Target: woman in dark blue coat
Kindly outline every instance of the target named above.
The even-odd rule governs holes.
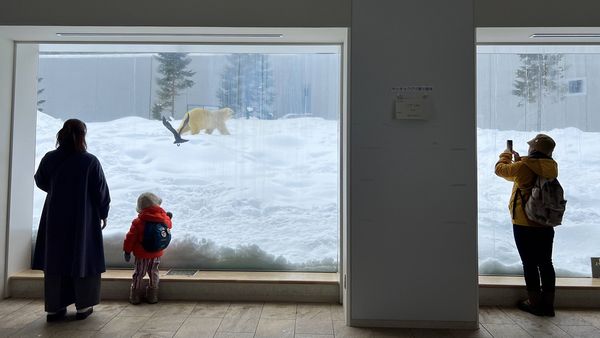
[[[81,120],[71,119],[65,122],[62,129],[57,133],[57,149],[49,152],[42,159],[34,178],[37,186],[47,193],[40,221],[33,260],[32,269],[44,270],[45,282],[45,307],[48,322],[62,319],[66,315],[66,306],[75,303],[77,310],[76,319],[84,319],[92,313],[94,305],[99,303],[101,273],[105,271],[105,267],[102,232],[106,224],[110,200],[109,191],[101,165],[97,158],[86,151],[87,145],[85,140],[86,126]]]

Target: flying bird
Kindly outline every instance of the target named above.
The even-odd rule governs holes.
[[[181,138],[180,134],[173,128],[171,124],[167,121],[165,117],[163,115],[162,120],[162,122],[165,127],[172,133],[173,133],[175,140],[176,141],[172,142],[178,146],[182,143],[190,141],[189,140]],[[186,125],[189,121],[189,115],[184,122]]]

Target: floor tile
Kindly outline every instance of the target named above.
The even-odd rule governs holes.
[[[139,331],[133,335],[132,338],[170,338],[174,336],[174,332],[156,332],[152,333]]]
[[[570,337],[570,335],[560,328],[551,322],[547,322],[535,323],[521,322],[517,324],[534,337]]]
[[[215,332],[214,338],[252,338],[254,337],[254,333],[243,333],[225,332],[217,332],[216,334]]]
[[[509,317],[514,323],[521,324],[539,324],[541,325],[547,323],[551,323],[549,317],[542,317],[534,315],[513,307],[507,308],[509,307],[500,307],[501,311]]]
[[[513,338],[528,337],[532,336],[516,324],[482,324],[487,330],[494,338]]]
[[[293,338],[295,330],[295,319],[276,319],[262,318],[260,319],[254,338]]]
[[[595,338],[600,337],[600,329],[593,326],[582,325],[580,326],[567,326],[569,325],[561,326],[559,327],[573,337],[578,338]]]
[[[99,331],[98,334],[99,337],[130,337],[134,335],[146,322],[150,318],[141,316],[116,316]]]
[[[152,304],[140,303],[142,304],[134,305],[130,304],[124,308],[122,310],[118,315],[122,317],[129,316],[152,317],[160,308],[160,304]]]
[[[37,304],[33,305],[29,304],[21,307],[17,310],[7,314],[3,316],[0,320],[0,328],[13,328],[20,329],[33,322],[41,318],[45,318],[46,314],[43,310],[43,305],[41,306]]]
[[[109,301],[101,301],[101,303],[95,306],[94,307],[94,313],[99,312],[109,312],[118,315],[126,306],[130,305],[130,304],[124,301],[116,301],[113,300]]]
[[[219,326],[221,322],[221,318],[190,317],[188,317],[180,327],[176,333],[174,337],[181,338],[193,337],[202,338],[206,338],[213,337]]]
[[[24,326],[11,336],[15,337],[50,337],[60,328],[52,323],[47,323],[45,317],[39,318],[31,322]]]
[[[345,316],[344,309],[343,305],[337,304],[331,304],[330,307],[331,317],[332,315],[332,320],[344,321],[345,320]]]
[[[57,338],[81,338],[94,337],[97,333],[97,331],[83,330],[58,330],[50,337]]]
[[[187,315],[162,315],[159,313],[157,313],[147,321],[145,323],[137,332],[142,333],[154,334],[162,336],[173,336],[187,318]]]
[[[254,317],[259,318],[261,314],[263,306],[263,303],[231,303],[228,308],[224,318],[231,318],[244,316],[245,317]]]
[[[341,337],[345,338],[356,337],[370,337],[372,333],[371,329],[365,328],[359,328],[346,326],[343,321],[333,321],[334,334],[336,338]]]
[[[32,300],[30,299],[9,299],[11,298],[0,301],[0,317],[14,312],[28,304],[32,302]]]
[[[404,328],[373,328],[372,330],[371,328],[371,333],[370,337],[379,338],[389,337],[412,338],[413,334],[410,329]]]
[[[10,328],[0,328],[0,338],[8,337],[12,334],[13,334],[18,331],[18,329]]]
[[[190,315],[192,317],[198,317],[219,318],[223,318],[225,315],[231,303],[225,302],[198,302],[195,306]]]
[[[231,303],[217,331],[221,332],[254,333],[258,324],[262,310],[263,304],[261,303]]]
[[[57,327],[61,330],[87,330],[96,331],[100,330],[109,322],[116,316],[113,312],[107,311],[96,311],[94,307],[94,312],[88,317],[84,320],[75,320],[75,310],[71,310],[67,313],[66,320],[59,322],[52,324]]]
[[[187,316],[191,314],[195,307],[195,302],[159,302],[159,307],[155,315],[170,315]]]
[[[492,335],[480,324],[478,330],[452,330],[452,333],[454,337],[459,338],[492,338]]]
[[[295,320],[296,316],[297,304],[293,303],[266,303],[263,307],[261,318],[270,319],[288,319]]]
[[[437,329],[412,329],[410,330],[412,337],[417,338],[454,338],[454,336],[451,330]]]
[[[599,309],[586,309],[582,310],[578,310],[577,315],[579,317],[589,324],[588,324],[600,329],[600,311],[597,310]],[[558,315],[560,315],[562,311],[559,311]]]
[[[587,311],[583,310],[563,309],[559,310],[556,310],[556,317],[548,317],[550,321],[551,321],[555,324],[560,326],[564,325],[571,326],[581,326],[594,325],[587,320],[588,316],[586,315]]]
[[[270,337],[285,338],[398,337],[451,337],[460,338],[542,337],[600,337],[600,310],[558,309],[556,317],[537,317],[512,307],[480,307],[480,330],[447,330],[359,328],[345,326],[343,307],[337,304],[296,303],[192,302],[161,302],[155,305],[143,304],[135,306],[123,301],[105,301],[94,307],[94,313],[84,321],[74,321],[74,306],[69,306],[66,320],[55,323],[47,323],[42,300],[27,300],[9,299],[0,302],[0,338],[9,336],[20,337],[167,337],[266,338]]]
[[[297,307],[297,319],[305,319],[332,320],[330,304],[303,304],[299,303]]]
[[[333,321],[329,319],[324,319],[316,318],[318,319],[306,318],[297,318],[296,321],[295,332],[301,334],[322,334],[329,335],[334,334],[333,327]]]
[[[259,317],[238,316],[240,317],[226,317],[221,320],[221,323],[217,331],[222,332],[247,333],[255,333],[259,321]]]
[[[500,308],[496,307],[491,307],[485,306],[487,307],[480,307],[479,312],[479,322],[485,324],[515,324]]]

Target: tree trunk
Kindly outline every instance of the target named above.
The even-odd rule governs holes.
[[[176,95],[175,88],[175,83],[173,80],[172,84],[172,88],[171,107],[171,116],[174,120],[174,113],[175,95]]]
[[[541,131],[542,123],[541,119],[542,119],[542,99],[543,92],[542,88],[543,84],[543,80],[542,79],[544,75],[543,72],[543,55],[540,55],[538,66],[538,76],[539,80],[538,89],[537,112],[537,132]]]

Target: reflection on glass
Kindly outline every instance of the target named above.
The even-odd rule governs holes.
[[[66,118],[80,118],[88,124],[88,148],[101,160],[111,191],[112,200],[108,226],[104,233],[107,264],[112,267],[127,266],[122,260],[122,240],[135,215],[135,201],[140,192],[151,191],[162,197],[164,210],[173,212],[173,241],[164,256],[161,266],[208,269],[337,271],[339,232],[340,53],[338,46],[291,46],[287,49],[263,46],[201,46],[117,46],[72,45],[68,46],[40,45],[36,165],[46,151],[54,148],[55,135]],[[186,112],[195,109],[212,111],[229,107],[234,113],[221,119],[230,134],[206,126],[197,134],[186,133],[181,136],[189,141],[178,146],[173,143],[173,136],[159,120],[163,115],[175,129],[179,127]],[[36,188],[34,206],[34,237],[45,195]]]
[[[505,148],[507,138],[514,140],[514,149],[523,155],[527,153],[527,141],[540,132],[549,134],[556,140],[557,146],[553,155],[559,165],[559,179],[565,190],[565,195],[568,202],[563,225],[556,228],[553,257],[558,276],[591,276],[590,257],[600,256],[600,196],[598,190],[600,183],[600,115],[598,111],[600,104],[600,48],[588,46],[482,46],[478,48],[477,63],[478,184],[479,222],[479,265],[481,274],[522,274],[522,268],[514,242],[508,204],[512,183],[494,176],[494,166],[498,156]]]

